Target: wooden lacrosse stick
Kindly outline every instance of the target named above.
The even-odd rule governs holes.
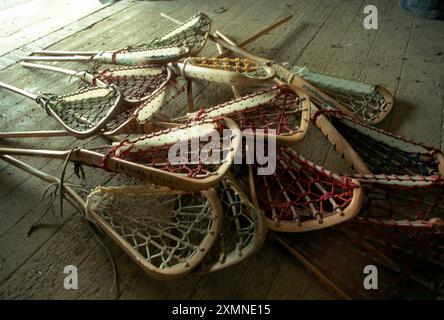
[[[39,150],[27,149],[0,148],[0,154],[40,157],[63,160],[67,159],[76,163],[104,169],[108,171],[125,174],[147,182],[180,190],[199,191],[207,189],[219,183],[229,169],[239,148],[241,137],[241,133],[235,122],[227,118],[211,121],[203,121],[177,128],[170,129],[138,137],[132,140],[124,140],[110,148],[103,154],[85,149],[78,149],[67,151]]]
[[[328,120],[319,110],[315,104],[311,103],[310,106],[310,111],[313,115],[314,121],[316,125],[328,139],[335,148],[341,151],[341,156],[358,172],[364,174],[371,173],[364,161],[341,135]],[[230,44],[231,39],[216,31],[217,37],[213,37],[214,40],[232,51],[245,56],[248,58],[270,65],[276,72],[277,78],[285,81],[295,87],[302,87],[309,95],[311,99],[312,93],[306,88],[311,88],[312,92],[317,89],[310,84],[290,71],[278,64],[270,60],[258,57],[236,46]],[[332,99],[327,96],[324,105],[327,109],[327,103]],[[319,102],[319,97],[315,100]],[[332,105],[328,105],[329,108]]]
[[[372,85],[351,80],[313,72],[305,67],[294,66],[291,70],[305,80],[321,90],[334,99],[341,105],[347,108],[352,112],[355,117],[365,122],[373,125],[377,124],[386,118],[393,108],[393,96],[390,91],[380,84],[376,85]],[[312,100],[316,103],[318,100]]]
[[[331,127],[325,127],[323,132],[328,136],[338,133],[347,140],[348,144],[356,151],[356,155],[362,160],[373,174],[378,174],[395,175],[402,179],[402,175],[413,176],[410,180],[421,180],[420,176],[437,176],[444,177],[444,155],[440,150],[389,132],[358,121],[349,116],[333,110],[325,110],[319,112],[327,117],[329,121],[334,127],[334,131],[330,132]],[[345,152],[344,145],[337,145],[336,150],[341,154]]]
[[[282,232],[303,232],[327,228],[344,222],[356,216],[360,211],[364,195],[358,179],[341,176],[309,161],[291,149],[282,147],[277,150],[276,159],[276,168],[274,173],[270,175],[256,175],[255,177],[259,207],[264,211],[269,229]]]
[[[378,224],[382,227],[392,227],[426,229],[433,231],[437,228],[442,228],[444,231],[444,180],[437,176],[420,176],[381,174],[361,175],[353,173],[352,177],[359,180],[364,191],[363,207],[357,219],[365,223]]]
[[[42,95],[38,95],[10,85],[5,83],[0,83],[0,88],[6,89],[19,94],[33,100],[46,110],[48,114],[54,118],[72,135],[78,138],[87,138],[96,134],[104,127],[107,122],[126,110],[128,107],[124,104],[122,95],[117,87],[112,85],[101,87],[92,87],[81,89],[69,94],[61,95],[48,94]]]
[[[215,242],[222,226],[223,216],[222,207],[215,190],[211,189],[196,193],[175,191],[171,189],[149,185],[112,187],[98,187],[89,194],[86,201],[70,186],[62,184],[64,191],[85,210],[87,219],[99,227],[144,271],[152,277],[163,280],[172,280],[184,276],[189,273],[201,263]],[[7,155],[0,155],[1,159],[47,182],[60,184],[60,180]]]
[[[357,118],[362,121],[373,123],[377,123],[384,119],[391,110],[393,106],[393,99],[386,89],[379,86],[381,89],[379,93],[385,101],[380,110],[374,110],[374,109],[366,111],[365,109],[369,103],[369,101],[358,107],[351,106],[347,107],[343,105],[306,80],[299,76],[297,71],[296,73],[289,70],[271,60],[257,56],[237,46],[231,45],[228,37],[218,31],[216,31],[214,36],[210,34],[210,39],[218,43],[228,49],[245,57],[270,66],[274,69],[278,78],[287,83],[292,84],[306,90],[310,98],[315,103],[323,109],[335,109],[340,110],[346,114]],[[326,78],[322,78],[322,80],[317,82],[325,85],[327,83]],[[370,117],[367,113],[371,114]]]
[[[76,71],[48,65],[31,63],[21,61],[21,65],[26,67],[51,71],[60,73],[76,77],[93,86],[102,87],[113,84],[119,88],[123,96],[124,101],[131,104],[139,104],[147,99],[157,90],[165,85],[171,80],[172,74],[170,69],[166,66],[159,66],[155,65],[135,67],[123,67],[111,69],[105,69],[93,74],[86,71]]]
[[[109,64],[128,65],[140,65],[160,63],[166,63],[180,59],[184,57],[198,54],[203,48],[207,40],[211,25],[211,20],[204,14],[200,13],[192,17],[182,24],[147,44],[132,48],[126,48],[114,51],[92,51],[88,52],[52,51],[39,51],[33,52],[43,56],[34,56],[24,57],[22,61],[92,61]]]
[[[224,213],[224,217],[221,230],[218,239],[206,256],[197,272],[213,272],[225,269],[233,266],[249,258],[261,248],[265,240],[266,230],[266,225],[263,219],[263,213],[254,206],[249,200],[247,196],[231,174],[227,174],[225,178],[215,189],[221,202]]]

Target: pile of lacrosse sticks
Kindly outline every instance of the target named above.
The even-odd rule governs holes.
[[[239,44],[223,33],[211,30],[211,19],[201,12],[183,22],[168,18],[178,25],[147,43],[109,51],[40,51],[22,59],[21,64],[27,68],[55,72],[79,79],[79,86],[62,94],[35,94],[2,82],[0,87],[34,100],[59,124],[60,130],[14,132],[0,132],[0,139],[6,139],[72,136],[79,142],[72,150],[46,150],[0,147],[1,159],[57,187],[60,195],[78,207],[87,221],[102,230],[147,273],[159,279],[174,279],[195,272],[214,272],[240,263],[259,250],[266,239],[267,229],[271,239],[281,244],[322,281],[343,298],[408,298],[412,288],[426,297],[436,297],[443,294],[444,237],[443,230],[444,155],[439,150],[374,127],[389,114],[393,106],[393,96],[383,86],[367,84],[313,72],[299,65],[289,69],[272,60],[257,56],[245,50],[245,46],[292,18],[287,17]],[[298,142],[304,139],[308,130],[319,130],[336,151],[353,168],[353,173],[341,174],[327,169],[298,153]],[[70,162],[78,173],[83,165],[109,173],[111,184],[84,188],[64,179]],[[64,161],[65,165],[59,178],[36,169],[14,156],[47,158]],[[375,294],[362,290],[362,268],[370,264],[382,269],[384,287]],[[209,94],[205,84],[229,87],[232,93],[217,105],[197,105],[197,98]],[[90,70],[72,70],[35,61],[77,61],[91,63]],[[216,57],[198,56],[207,43],[215,43],[219,53]],[[87,142],[97,138],[107,142],[101,147],[89,148]]]

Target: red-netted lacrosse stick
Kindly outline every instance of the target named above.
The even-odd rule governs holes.
[[[247,130],[254,134],[263,136],[274,135],[278,144],[292,144],[302,139],[307,131],[310,116],[309,111],[309,101],[303,97],[303,93],[293,90],[286,86],[275,86],[268,89],[260,90],[227,102],[191,113],[183,117],[172,119],[173,122],[186,122],[208,118],[216,118],[222,116],[231,118],[239,125],[240,129],[245,131],[244,134],[247,134]]]
[[[101,168],[112,172],[126,174],[144,181],[180,190],[200,191],[211,187],[219,183],[229,169],[234,160],[235,154],[238,150],[241,138],[241,133],[235,122],[227,118],[212,121],[204,121],[137,137],[131,140],[124,140],[101,153],[85,149],[78,149],[67,151],[39,150],[28,149],[0,148],[0,154],[30,156],[72,161],[76,163]]]
[[[172,74],[169,67],[158,65],[153,65],[129,67],[122,67],[99,70],[93,74],[86,71],[76,71],[48,65],[24,62],[21,62],[21,65],[33,69],[41,69],[60,73],[68,75],[72,77],[76,77],[93,86],[104,87],[107,85],[113,84],[119,88],[126,102],[132,104],[138,104],[148,99],[152,93],[165,85],[171,78]]]
[[[255,178],[256,192],[260,208],[264,211],[270,230],[285,232],[299,232],[315,230],[325,228],[342,223],[354,217],[359,213],[364,196],[358,180],[336,174],[307,160],[290,148],[279,147],[276,153],[276,167],[274,173],[261,175],[257,169]]]

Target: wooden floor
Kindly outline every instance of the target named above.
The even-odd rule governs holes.
[[[319,0],[291,1],[259,0],[191,1],[120,1],[112,5],[103,5],[98,1],[5,0],[0,3],[0,80],[34,91],[56,92],[70,81],[63,76],[25,69],[16,63],[19,58],[36,49],[114,49],[147,41],[172,27],[172,23],[160,17],[162,11],[180,20],[200,11],[208,14],[214,21],[213,31],[220,30],[241,40],[290,13],[295,16],[289,23],[257,41],[251,48],[254,52],[281,62],[307,66],[313,70],[373,83],[383,83],[396,94],[396,105],[392,114],[383,125],[390,130],[443,149],[444,63],[444,22],[417,19],[398,8],[396,0],[372,0],[379,10],[379,30],[366,30],[363,26],[365,0]],[[161,282],[149,278],[110,242],[106,242],[116,260],[119,272],[119,292],[109,292],[112,282],[112,271],[106,255],[97,244],[81,219],[67,208],[64,218],[58,217],[56,209],[46,212],[47,202],[41,199],[45,184],[0,161],[0,298],[67,299],[115,299],[221,298],[332,299],[334,295],[275,243],[267,242],[262,251],[245,263],[225,271],[208,275],[194,275],[172,282]],[[56,129],[58,124],[33,102],[0,90],[0,131]],[[348,170],[346,166],[315,128],[311,128],[308,137],[296,147],[305,157],[324,163],[329,169]],[[47,139],[2,140],[1,145],[14,146],[68,149],[78,146],[80,142],[70,138]],[[63,285],[63,267],[70,264],[79,267],[80,290],[64,290]],[[220,103],[230,90],[213,90],[212,86],[199,100],[202,105]],[[58,162],[31,158],[28,162],[50,173],[58,174],[62,165]],[[203,53],[211,56],[216,50],[210,45]],[[91,179],[100,184],[100,177],[92,172]],[[29,232],[36,223],[44,226]],[[82,68],[68,63],[64,66]]]

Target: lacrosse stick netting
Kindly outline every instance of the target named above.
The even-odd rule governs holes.
[[[389,221],[395,223],[395,221],[404,221],[404,223],[419,221],[426,222],[439,221],[444,219],[444,181],[436,176],[425,177],[401,175],[403,176],[389,175],[362,175],[354,174],[353,177],[359,180],[364,191],[364,200],[362,209],[359,217]]]
[[[79,138],[86,138],[95,134],[102,129],[108,120],[114,117],[126,108],[122,100],[122,96],[118,88],[113,85],[108,86],[104,88],[90,87],[86,87],[71,93],[60,95],[51,94],[37,95],[1,82],[0,87],[22,95],[33,100],[45,109],[48,114],[56,119],[67,130],[75,136]]]
[[[186,122],[194,120],[224,116],[231,118],[238,124],[241,130],[249,130],[254,133],[260,129],[263,135],[271,134],[276,135],[277,143],[290,144],[302,139],[308,129],[310,114],[309,100],[301,93],[293,90],[286,86],[280,86],[254,92],[248,95],[206,109],[202,109],[194,113],[189,114],[184,117],[174,119],[175,122],[180,121]]]
[[[215,191],[211,189],[200,193],[186,193],[147,185],[148,186],[100,187],[94,190],[88,197],[86,207],[87,217],[96,223],[113,239],[120,239],[119,244],[121,248],[131,256],[141,268],[156,278],[175,278],[186,275],[199,265],[214,243],[219,233],[222,224],[223,214],[220,202]]]
[[[46,70],[60,73],[79,78],[93,86],[103,87],[112,84],[119,88],[126,102],[136,104],[141,102],[149,98],[153,92],[164,86],[171,78],[172,74],[171,70],[166,66],[153,65],[133,66],[114,68],[105,68],[101,70],[94,68],[91,72],[83,71],[76,71],[57,67],[50,65],[22,62],[21,61],[21,65],[29,68]]]
[[[386,131],[355,120],[348,116],[341,114],[340,112],[324,110],[319,112],[327,117],[342,137],[346,139],[349,145],[356,151],[357,155],[361,158],[372,173],[377,174],[391,174],[417,176],[434,176],[432,175],[444,176],[444,156],[440,150]],[[342,153],[341,147],[338,143],[337,148],[338,152]],[[314,114],[315,121],[319,113]]]
[[[350,112],[363,121],[372,124],[376,124],[383,120],[390,112],[393,107],[393,95],[387,89],[380,85],[375,86],[351,80],[339,78],[323,74],[313,72],[304,67],[294,66],[292,71],[313,85],[319,88],[334,99],[347,108]]]
[[[263,213],[259,210],[251,203],[241,187],[229,173],[227,176],[215,189],[221,202],[224,213],[224,217],[221,230],[217,240],[213,246],[210,252],[203,261],[201,267],[197,270],[205,272],[213,272],[227,268],[237,264],[245,260],[260,249],[265,240],[266,229],[266,225],[263,219]]]
[[[220,203],[214,190],[210,190],[194,193],[176,191],[166,188],[144,185],[139,186],[127,185],[116,187],[97,187],[87,196],[87,201],[76,191],[71,183],[61,183],[60,180],[11,157],[2,155],[0,158],[17,167],[49,183],[58,184],[67,194],[79,207],[85,217],[105,231],[108,236],[146,272],[151,276],[161,279],[174,279],[185,275],[197,267],[215,241],[222,223],[223,215]]]
[[[264,212],[268,223],[268,227],[272,230],[286,232],[300,232],[320,229],[341,223],[357,215],[361,207],[363,193],[358,180],[339,175],[309,161],[289,148],[278,148],[276,156],[276,169],[273,175],[255,175],[259,205]]]
[[[199,13],[172,30],[146,44],[133,47],[129,47],[113,51],[76,52],[62,51],[40,51],[34,52],[43,56],[34,56],[24,57],[22,61],[94,61],[100,63],[124,65],[139,65],[159,63],[166,63],[178,60],[186,56],[194,55],[200,52],[205,44],[208,37],[211,25],[211,21],[206,15]]]
[[[285,68],[281,65],[271,60],[254,55],[239,47],[230,44],[230,39],[216,30],[215,35],[212,39],[224,47],[236,53],[260,63],[267,64],[275,70],[276,76],[279,80],[303,89],[305,90],[310,98],[323,108],[332,108],[343,111],[343,112],[351,115],[363,121],[368,121],[368,118],[361,118],[361,110],[360,113],[353,111],[351,107],[347,107],[343,105],[295,73]],[[383,117],[383,115],[373,115],[373,118]]]
[[[41,150],[10,148],[0,148],[0,154],[18,155],[49,158],[63,160],[67,159],[79,165],[84,165],[101,168],[111,172],[122,173],[144,181],[180,190],[199,191],[207,189],[217,184],[229,170],[239,146],[241,135],[240,131],[234,122],[226,117],[215,121],[204,121],[147,135],[140,136],[131,140],[126,139],[110,148],[106,147],[104,153],[78,148],[68,151]]]
[[[257,63],[252,60],[236,58],[232,59],[227,58],[221,59],[217,58],[199,57],[191,57],[186,59],[183,63],[176,63],[172,64],[173,69],[179,74],[186,77],[219,83],[224,83],[234,85],[243,85],[241,86],[263,84],[273,79],[275,74],[274,70],[266,65]]]

